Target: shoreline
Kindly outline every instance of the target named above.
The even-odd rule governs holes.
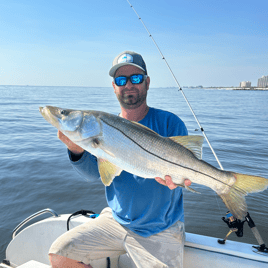
[[[204,87],[202,88],[218,89],[236,90],[247,90],[262,91],[267,91],[268,89],[268,87],[264,88],[256,87]]]

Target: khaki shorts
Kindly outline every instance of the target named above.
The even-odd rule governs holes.
[[[179,221],[166,230],[146,238],[138,235],[119,224],[112,216],[112,212],[110,208],[105,208],[97,218],[79,226],[61,235],[51,246],[49,253],[56,254],[88,264],[94,263],[95,260],[111,257],[115,257],[127,253],[131,259],[132,267],[144,268],[151,267],[159,268],[166,267],[183,268],[183,251],[185,238],[184,223]]]

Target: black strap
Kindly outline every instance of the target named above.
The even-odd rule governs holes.
[[[76,162],[81,159],[84,153],[85,152],[77,154],[76,154],[70,151],[69,150],[70,154],[70,157],[71,161]]]
[[[82,210],[78,211],[70,215],[67,221],[67,231],[69,231],[69,222],[71,218],[72,217],[78,215],[82,215],[93,214],[95,215],[96,213],[92,211],[88,210]],[[91,217],[94,218],[96,217]]]
[[[111,262],[109,257],[107,257],[107,268],[111,268]]]

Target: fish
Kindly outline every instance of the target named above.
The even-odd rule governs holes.
[[[179,186],[195,192],[195,190],[185,186],[184,183],[185,179],[191,180],[191,182],[209,187],[217,193],[234,217],[241,220],[246,216],[247,210],[247,206],[245,196],[251,193],[259,192],[268,188],[268,179],[262,177],[243,174],[230,171],[221,170],[202,160],[202,152],[203,136],[196,135],[169,137],[163,137],[147,127],[140,124],[106,112],[91,110],[79,110],[67,109],[51,106],[46,106],[38,108],[41,114],[48,122],[59,130],[73,142],[90,153],[96,156],[100,175],[102,181],[105,186],[110,186],[114,178],[119,175],[124,170],[132,174],[148,179],[153,179],[157,177],[163,178],[167,175],[171,176],[173,182]]]

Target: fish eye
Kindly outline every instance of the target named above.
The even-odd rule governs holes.
[[[67,111],[66,110],[62,110],[60,111],[61,115],[67,115]]]

